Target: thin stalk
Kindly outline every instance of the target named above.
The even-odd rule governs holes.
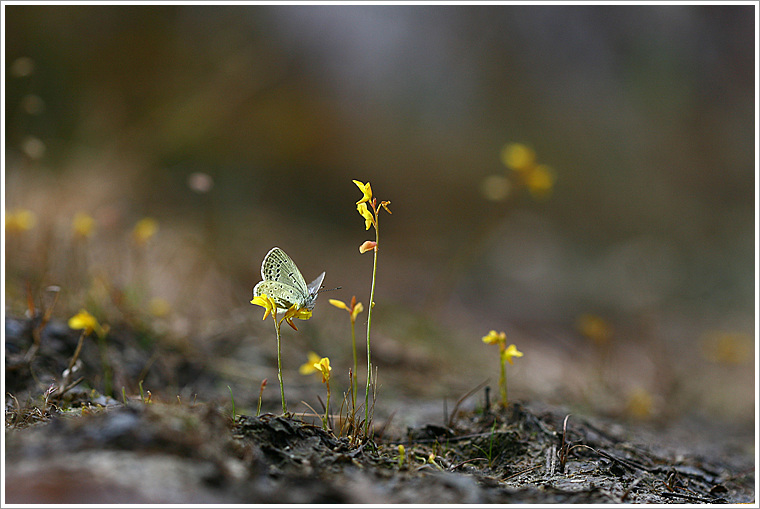
[[[329,378],[326,382],[327,392],[327,399],[325,411],[325,414],[323,422],[323,428],[328,431],[328,421],[330,402],[331,390],[330,392]]]
[[[355,412],[356,406],[356,384],[357,362],[356,340],[355,333],[355,320],[352,314],[351,321],[351,333],[352,337],[353,359],[353,375],[351,383],[352,403]]]
[[[500,391],[501,401],[502,405],[506,408],[507,404],[507,386],[505,366],[505,361],[502,357],[501,361],[500,376],[499,386],[500,384]]]
[[[371,380],[371,355],[370,340],[371,320],[374,303],[374,297],[376,277],[377,261],[379,241],[379,223],[378,218],[379,214],[375,213],[375,221],[376,245],[374,249],[374,255],[372,281],[367,322],[367,366],[368,370],[365,397],[365,435],[369,436],[369,428],[370,424],[369,417],[369,399]]]
[[[278,378],[280,386],[281,398],[282,403],[283,415],[287,414],[286,400],[285,400],[283,379],[282,375],[281,354],[281,340],[280,331],[281,321],[277,321],[277,310],[275,307],[273,314],[275,325],[277,341],[277,350],[278,372]]]

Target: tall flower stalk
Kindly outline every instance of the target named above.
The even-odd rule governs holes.
[[[370,420],[369,415],[369,398],[372,379],[371,352],[371,344],[370,337],[372,313],[374,306],[374,298],[376,279],[379,238],[379,211],[384,208],[390,215],[391,211],[387,208],[391,201],[382,201],[378,204],[377,199],[373,196],[371,186],[369,182],[365,184],[357,180],[353,180],[364,196],[356,203],[358,212],[365,220],[366,231],[373,226],[375,231],[375,241],[365,241],[359,248],[360,254],[372,250],[374,254],[371,290],[370,295],[367,322],[367,381],[365,395],[365,435],[369,435]]]
[[[352,296],[350,305],[346,305],[344,302],[337,299],[329,299],[329,303],[337,308],[346,310],[350,316],[353,362],[353,369],[351,379],[352,407],[354,412],[356,408],[356,402],[357,382],[356,374],[358,369],[356,343],[355,327],[356,317],[364,310],[362,302],[356,302],[356,297]]]

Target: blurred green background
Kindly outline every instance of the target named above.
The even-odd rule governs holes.
[[[382,216],[375,330],[381,381],[386,362],[388,386],[454,399],[489,375],[494,386],[499,366],[495,349],[479,341],[490,329],[503,330],[525,355],[510,367],[510,392],[516,397],[583,401],[607,411],[651,418],[675,410],[751,422],[754,414],[755,84],[754,6],[171,6],[103,6],[5,5],[5,210],[30,209],[37,220],[29,231],[7,233],[6,312],[20,314],[26,309],[27,282],[41,301],[49,284],[61,285],[60,319],[93,304],[111,324],[128,318],[119,306],[104,304],[108,289],[122,288],[165,336],[205,349],[214,335],[252,334],[250,340],[270,347],[272,330],[249,303],[264,254],[275,244],[289,252],[309,281],[324,269],[330,298],[368,300],[372,254],[359,255],[357,246],[370,237],[354,207],[361,195],[351,180],[369,181],[378,199],[391,201],[392,215]],[[490,200],[483,187],[515,182],[500,156],[509,142],[528,145],[556,177],[550,197],[536,200],[522,188]],[[326,294],[292,344],[335,357],[346,342],[347,317],[327,303]],[[157,219],[160,229],[141,252],[127,240],[133,225],[144,216]],[[93,216],[96,227],[85,239],[73,239],[70,222],[78,211]],[[585,315],[605,325],[601,336],[583,327]]]

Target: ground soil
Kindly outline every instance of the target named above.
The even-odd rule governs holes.
[[[370,438],[342,429],[340,421],[332,420],[333,431],[325,430],[318,419],[270,413],[244,415],[217,401],[160,398],[144,392],[116,399],[102,395],[95,387],[102,382],[102,370],[86,366],[99,366],[97,348],[87,349],[79,383],[65,390],[49,390],[48,377],[65,371],[79,336],[54,323],[46,327],[33,357],[29,355],[39,320],[6,319],[6,502],[34,504],[134,503],[378,504],[395,503],[434,504],[471,503],[747,503],[755,501],[755,469],[752,436],[718,442],[681,425],[662,430],[622,424],[601,417],[569,415],[567,410],[531,401],[513,401],[505,408],[494,404],[461,410],[453,408],[445,423],[428,423],[401,429],[376,421]],[[165,351],[160,357],[125,347],[136,343],[133,331],[113,330],[110,345],[112,375],[138,378],[149,360],[155,373],[172,372],[202,378],[205,374]]]

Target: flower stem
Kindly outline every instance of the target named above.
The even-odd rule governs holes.
[[[371,381],[371,357],[370,338],[371,320],[374,303],[374,298],[379,240],[379,227],[377,210],[375,213],[375,221],[376,245],[374,249],[374,255],[372,281],[367,322],[367,366],[368,370],[365,397],[365,435],[368,436],[370,427],[369,416],[369,397]]]
[[[507,387],[506,374],[505,361],[502,357],[501,361],[500,380],[499,384],[500,386],[500,390],[501,402],[506,409],[507,405]]]
[[[329,378],[326,382],[327,390],[327,400],[326,405],[325,416],[323,422],[323,427],[326,431],[328,428],[328,418],[329,414],[330,398],[330,391]]]
[[[351,323],[352,346],[353,350],[353,365],[352,388],[352,400],[353,410],[355,413],[356,405],[356,388],[357,359],[356,343],[355,330],[355,320],[352,314]]]
[[[280,331],[281,321],[277,321],[277,309],[275,308],[273,315],[275,323],[276,334],[277,338],[277,350],[278,372],[278,378],[280,386],[281,397],[282,403],[283,415],[287,414],[286,400],[285,400],[283,380],[282,374],[281,357],[281,342]]]

